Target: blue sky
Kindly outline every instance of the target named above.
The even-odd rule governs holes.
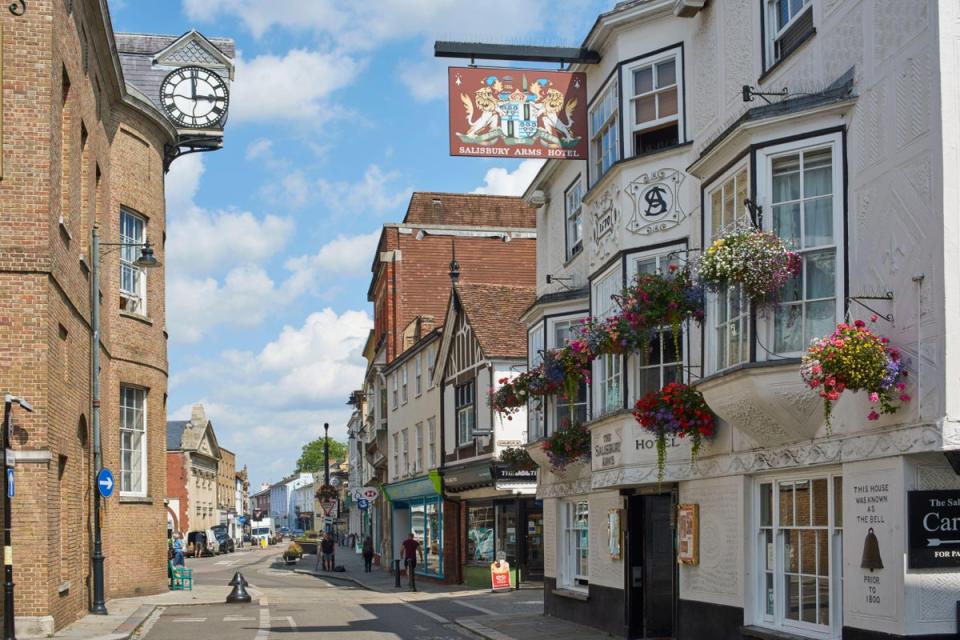
[[[167,177],[167,322],[170,360],[169,419],[185,419],[193,402],[204,402],[221,444],[237,453],[238,465],[250,468],[252,488],[292,471],[302,444],[322,434],[322,423],[330,422],[332,436],[345,436],[348,392],[360,386],[364,365],[360,352],[371,323],[372,309],[366,299],[375,242],[382,223],[401,220],[411,191],[520,193],[540,162],[448,157],[447,150],[446,66],[466,63],[432,58],[434,39],[579,46],[599,12],[611,8],[614,0],[486,0],[379,0],[367,3],[344,0],[164,0],[110,0],[115,31],[178,34],[195,27],[205,35],[234,38],[239,56],[223,150],[178,158]]]

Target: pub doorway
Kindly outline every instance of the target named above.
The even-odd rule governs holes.
[[[674,514],[676,503],[674,494],[655,494],[651,495],[629,495],[626,518],[626,563],[627,625],[629,638],[660,639],[674,637],[678,601],[677,570],[675,547]]]

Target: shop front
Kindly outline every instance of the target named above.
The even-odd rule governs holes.
[[[422,557],[418,559],[417,574],[438,578],[444,578],[443,543],[444,536],[443,517],[443,500],[440,489],[440,477],[436,471],[432,471],[425,476],[383,486],[392,508],[393,538],[397,547],[412,531],[421,545]],[[400,557],[399,549],[394,549],[395,557]]]

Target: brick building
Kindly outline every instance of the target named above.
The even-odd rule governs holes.
[[[161,111],[160,100],[126,74],[131,57],[120,53],[122,38],[113,34],[106,0],[32,0],[0,13],[2,135],[0,150],[0,389],[29,400],[35,412],[17,412],[10,447],[14,450],[17,493],[12,505],[16,626],[19,636],[46,634],[80,617],[90,607],[93,482],[91,268],[96,260],[100,265],[101,328],[99,337],[103,466],[116,472],[117,489],[101,510],[106,598],[153,593],[167,589],[164,493],[166,472],[162,446],[166,415],[167,366],[164,297],[164,167],[182,141],[175,122]],[[91,255],[91,233],[95,224],[104,243],[152,243],[162,267],[145,272],[132,263],[140,253],[135,247],[103,246],[99,256]],[[144,70],[162,78],[183,63],[148,56]],[[233,55],[232,41],[204,41],[207,48],[223,47],[224,60]],[[181,44],[203,36],[187,34]]]
[[[536,258],[535,210],[516,197],[420,192],[413,193],[403,222],[384,224],[373,265],[368,297],[374,306],[374,326],[364,350],[368,363],[364,384],[364,442],[365,452],[372,468],[370,482],[383,484],[390,481],[387,467],[390,454],[387,432],[389,390],[384,370],[423,336],[442,323],[450,297],[451,286],[450,269],[454,256],[459,265],[461,282],[496,284],[530,287],[534,285],[533,265]],[[391,541],[393,535],[387,496],[382,494],[371,506],[363,533],[373,535],[375,548],[386,567],[393,556]]]

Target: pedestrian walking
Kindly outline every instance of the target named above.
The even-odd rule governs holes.
[[[173,550],[173,566],[181,566],[181,567],[185,565],[184,556],[184,543],[182,533],[176,532],[174,535],[172,546]]]
[[[368,535],[364,539],[362,547],[362,553],[364,564],[364,571],[368,573],[372,571],[372,562],[374,553],[373,546],[372,537]]]
[[[415,539],[415,535],[412,531],[408,537],[402,544],[402,551],[404,562],[408,572],[410,589],[412,591],[416,591],[415,578],[415,569],[417,562],[418,555],[422,558],[422,551],[420,543]]]

